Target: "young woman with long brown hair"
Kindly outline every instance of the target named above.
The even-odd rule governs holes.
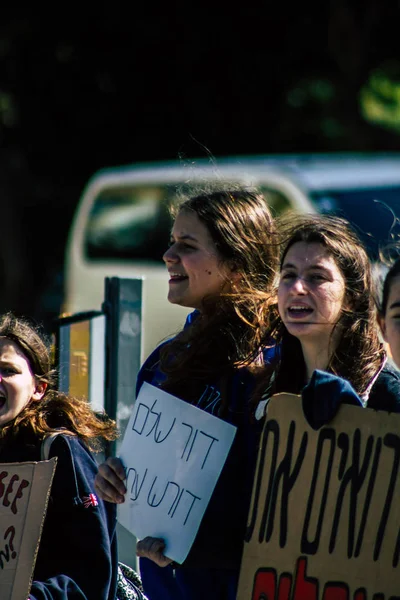
[[[192,196],[178,206],[172,229],[170,246],[163,256],[169,275],[168,301],[195,309],[185,328],[174,337],[157,348],[144,364],[139,375],[137,389],[146,381],[163,389],[190,403],[237,426],[235,439],[188,556],[183,565],[173,565],[163,552],[165,547],[164,540],[146,538],[138,542],[139,565],[145,592],[151,600],[235,600],[241,557],[257,449],[258,427],[250,422],[249,401],[252,379],[247,366],[263,363],[264,334],[261,317],[263,301],[274,280],[277,262],[276,229],[266,199],[256,191],[230,188]],[[123,502],[126,491],[124,467],[116,457],[100,466],[96,481],[98,493],[110,502]]]
[[[254,403],[260,402],[256,409],[259,418],[264,414],[269,398],[273,393],[284,392],[299,394],[310,380],[315,370],[328,372],[349,382],[365,407],[395,412],[400,412],[400,374],[387,363],[387,356],[380,339],[376,321],[374,285],[370,261],[363,245],[349,223],[341,218],[324,215],[308,215],[291,219],[290,223],[281,224],[281,250],[279,282],[277,288],[277,304],[266,313],[271,335],[279,347],[274,362],[266,366],[259,372],[260,380]]]

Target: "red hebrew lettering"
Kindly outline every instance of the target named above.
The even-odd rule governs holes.
[[[282,576],[281,574],[279,585],[278,596],[277,600],[289,600],[290,596],[291,589],[292,583],[292,576],[288,574],[283,574]]]
[[[306,577],[306,573],[307,559],[303,557],[298,560],[295,579],[293,600],[318,600],[318,581],[314,578]]]
[[[292,581],[292,576],[289,574],[282,574],[280,578],[278,590],[276,595],[276,585],[277,575],[275,569],[261,569],[256,572],[252,600],[289,600],[290,596]]]
[[[275,600],[276,584],[276,573],[275,569],[261,569],[256,572],[253,591],[252,600]],[[281,600],[287,600],[285,597]]]
[[[319,595],[319,579],[306,576],[307,566],[307,558],[302,557],[297,560],[296,574],[294,580],[294,584],[292,587],[292,575],[289,573],[283,573],[279,578],[279,585],[277,585],[278,574],[276,570],[272,568],[261,568],[255,573],[253,592],[250,600],[351,600],[349,586],[343,582],[329,582],[325,585],[321,599]],[[367,592],[365,588],[358,588],[354,593],[353,600],[367,600]],[[380,593],[372,595],[372,600],[385,600],[385,596]],[[393,596],[388,600],[394,600],[400,597],[400,596]]]
[[[349,600],[349,591],[347,587],[343,584],[339,583],[331,584],[328,583],[325,588],[323,596],[323,600]]]

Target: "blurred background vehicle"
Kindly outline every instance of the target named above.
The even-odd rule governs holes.
[[[170,239],[170,225],[169,206],[183,194],[221,183],[231,182],[257,187],[262,190],[275,215],[281,215],[287,211],[333,213],[347,218],[357,229],[365,243],[372,261],[376,263],[379,257],[379,250],[385,247],[396,233],[397,217],[400,212],[400,153],[372,153],[368,154],[337,153],[331,154],[267,155],[226,157],[213,160],[201,159],[185,164],[178,161],[143,163],[103,169],[95,173],[87,183],[76,209],[69,234],[65,258],[65,276],[62,312],[69,314],[91,310],[100,310],[104,296],[104,277],[146,278],[147,282],[145,326],[149,328],[142,354],[146,356],[160,340],[180,329],[188,310],[172,305],[167,302],[168,279],[162,256]]]
[[[397,40],[400,4],[368,0],[364,4],[344,2],[309,4],[260,3],[243,9],[215,12],[211,20],[208,10],[191,14],[190,7],[178,2],[156,13],[150,3],[111,11],[104,5],[79,4],[79,19],[73,10],[63,12],[62,19],[54,12],[55,28],[48,28],[49,7],[27,4],[22,11],[16,3],[8,3],[2,16],[2,51],[0,55],[0,203],[2,211],[0,311],[13,309],[51,327],[53,317],[59,314],[63,295],[63,262],[67,235],[80,193],[93,173],[103,167],[187,157],[268,154],[400,151],[400,57]],[[251,31],[251,43],[226,44],[220,31]]]

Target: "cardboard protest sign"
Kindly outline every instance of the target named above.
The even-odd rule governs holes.
[[[380,600],[400,598],[400,415],[343,405],[330,423],[315,432],[304,419],[300,397],[288,394],[278,394],[271,398],[260,446],[239,582],[238,600]]]
[[[235,427],[145,382],[138,396],[121,445],[120,457],[126,469],[127,481],[127,491],[125,503],[118,506],[118,520],[123,526],[140,539],[146,536],[160,537],[166,541],[165,555],[181,564],[187,556],[214,488],[226,459],[236,432]]]
[[[56,465],[56,457],[48,461],[20,463],[0,463],[0,600],[25,600],[29,595],[38,547],[47,506],[50,489]]]

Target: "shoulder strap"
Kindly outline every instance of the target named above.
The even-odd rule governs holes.
[[[370,394],[372,388],[381,372],[385,365],[387,361],[387,355],[385,354],[382,359],[381,364],[379,368],[369,383],[366,390],[361,394],[360,395],[361,400],[364,408],[367,407]]]
[[[53,432],[51,433],[46,435],[43,439],[41,447],[41,459],[42,461],[50,459],[49,458],[50,450],[52,442],[53,442],[55,437],[64,432],[60,431],[58,432]]]
[[[45,436],[42,441],[41,450],[41,460],[49,460],[50,449],[53,441],[59,435],[64,433],[64,430],[61,430],[50,433]],[[76,473],[74,460],[68,439],[68,437],[63,438],[66,440],[70,455],[76,492],[76,499],[80,500],[79,499],[78,484]]]

